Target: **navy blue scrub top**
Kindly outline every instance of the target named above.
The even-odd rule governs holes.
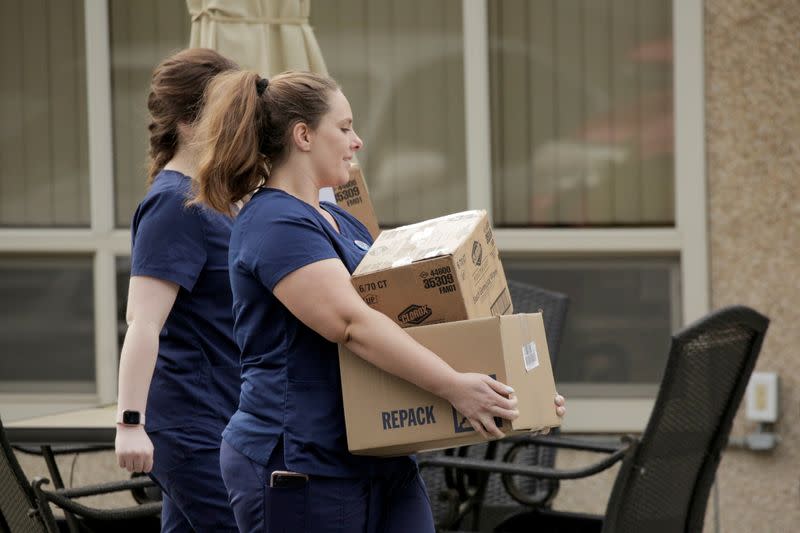
[[[159,352],[147,402],[146,429],[150,432],[173,428],[197,427],[219,436],[236,407],[240,386],[239,351],[233,339],[232,301],[228,272],[228,244],[232,223],[229,218],[197,206],[187,207],[185,203],[191,192],[191,179],[177,171],[160,172],[133,216],[131,276],[148,276],[179,284],[179,292],[159,338]]]
[[[408,457],[389,459],[356,456],[348,453],[343,409],[337,347],[297,319],[272,293],[276,284],[293,271],[320,260],[339,258],[352,274],[373,241],[366,228],[354,217],[334,204],[321,201],[321,206],[335,218],[341,234],[312,206],[281,190],[264,187],[255,193],[236,218],[231,236],[229,258],[234,305],[234,336],[241,350],[242,384],[239,406],[222,435],[226,442],[255,462],[266,465],[277,442],[283,437],[285,462],[288,469],[314,475],[337,477],[354,477],[381,475],[410,462]]]

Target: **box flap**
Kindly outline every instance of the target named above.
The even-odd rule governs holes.
[[[406,265],[419,261],[452,254],[464,240],[487,215],[485,210],[472,210],[453,214],[389,230],[384,230],[375,242],[357,268],[353,275],[361,275]]]

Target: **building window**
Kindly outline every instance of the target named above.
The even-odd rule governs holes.
[[[662,0],[594,0],[505,0],[489,2],[489,31],[492,120],[493,200],[495,223],[499,226],[562,226],[670,226],[674,224],[674,158],[671,2]]]
[[[15,256],[1,255],[0,260],[0,374],[0,393],[92,393],[95,387],[93,282],[91,256]]]
[[[89,225],[89,189],[85,51],[83,0],[47,1],[0,0],[0,72],[0,223],[0,227],[84,227]]]
[[[572,397],[589,397],[654,396],[665,366],[670,336],[680,325],[679,266],[675,258],[588,258],[538,259],[526,258],[524,254],[503,254],[503,264],[508,278],[565,293],[570,297],[570,306],[555,371],[561,392]]]
[[[116,227],[129,227],[133,213],[144,194],[147,168],[147,155],[149,147],[147,98],[151,76],[155,66],[168,55],[188,46],[191,22],[184,0],[135,1],[131,0],[112,0],[109,5],[110,43],[112,87],[113,125],[114,138],[115,220]]]
[[[130,256],[116,257],[116,275],[117,315],[117,336],[119,348],[122,348],[125,335],[127,331],[127,313],[128,295],[131,265]]]
[[[435,217],[466,209],[466,204],[462,4],[461,0],[405,0],[401,2],[386,0],[327,0],[312,4],[311,21],[331,75],[340,83],[352,106],[356,130],[365,142],[365,150],[358,154],[381,225],[394,226]]]

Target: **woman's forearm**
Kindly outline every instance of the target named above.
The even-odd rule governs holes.
[[[179,288],[177,284],[151,277],[131,276],[128,295],[128,306],[126,314],[128,326],[121,353],[118,388],[118,410],[136,410],[144,414],[159,347],[159,336],[175,301]]]
[[[384,371],[406,380],[438,396],[447,398],[454,386],[458,373],[433,352],[418,343],[389,318],[371,308],[367,308],[353,317],[347,327],[344,345],[351,351]]]
[[[118,410],[134,410],[144,413],[146,408],[148,393],[153,374],[158,352],[159,334],[160,330],[157,324],[137,321],[132,321],[126,333],[121,353],[118,388]]]

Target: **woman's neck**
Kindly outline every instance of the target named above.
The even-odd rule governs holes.
[[[196,176],[198,155],[195,151],[184,145],[179,144],[179,146],[174,155],[164,166],[164,170],[170,170],[179,172],[190,177]]]
[[[288,162],[271,171],[268,179],[265,185],[268,187],[279,189],[290,194],[319,209],[319,189],[307,169],[302,165],[294,164]]]

